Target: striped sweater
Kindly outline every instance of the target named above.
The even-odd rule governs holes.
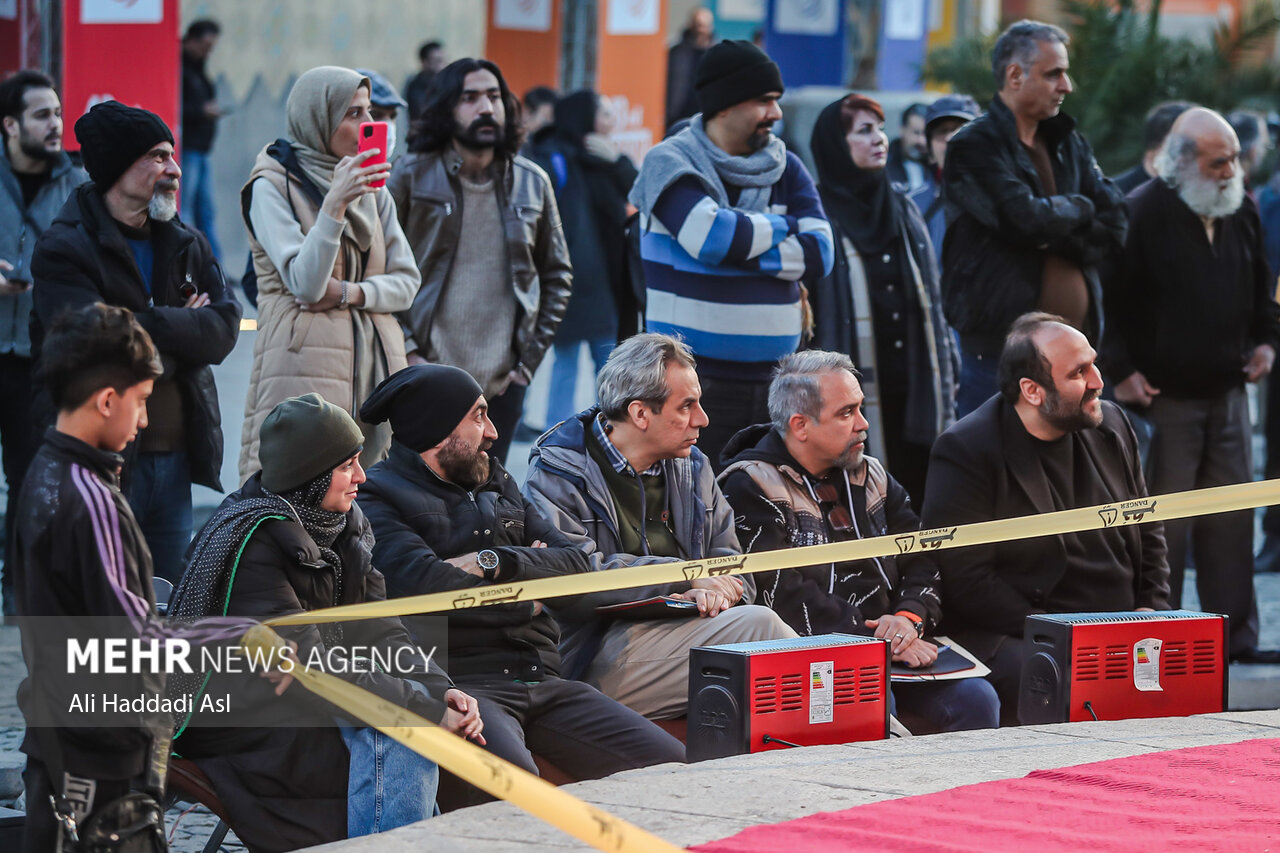
[[[783,176],[773,187],[767,212],[748,212],[718,205],[696,177],[685,175],[661,193],[651,210],[641,210],[641,252],[647,290],[646,322],[648,330],[682,336],[699,358],[699,370],[713,376],[742,379],[767,378],[775,361],[799,348],[802,330],[801,283],[814,283],[832,269],[834,240],[813,182],[798,157],[788,151]]]

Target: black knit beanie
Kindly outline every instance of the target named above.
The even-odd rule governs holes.
[[[160,142],[174,143],[174,138],[169,128],[159,116],[147,110],[128,106],[114,100],[97,104],[77,120],[74,127],[76,137],[81,146],[81,155],[84,167],[100,192],[105,194],[131,165]]]
[[[470,374],[459,368],[447,365],[429,364],[409,366],[383,380],[361,407],[359,414],[364,423],[375,424],[390,420],[394,439],[417,453],[423,453],[437,446],[455,430],[483,393],[482,388]]]
[[[259,458],[262,469],[261,483],[267,490],[279,494],[306,484],[338,466],[361,450],[364,438],[360,428],[345,410],[326,401],[314,392],[282,401],[268,414],[260,430]]]
[[[781,93],[784,89],[779,68],[766,54],[750,42],[743,40],[726,40],[715,45],[706,51],[697,68],[695,90],[704,120],[711,118],[723,110],[742,102],[773,92]]]

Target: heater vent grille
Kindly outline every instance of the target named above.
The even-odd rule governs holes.
[[[1109,645],[1107,646],[1082,646],[1077,649],[1072,671],[1076,682],[1125,679],[1129,677],[1130,671],[1129,648],[1124,645]]]
[[[1214,675],[1220,670],[1221,654],[1216,642],[1210,639],[1198,639],[1188,644],[1186,640],[1166,641],[1160,651],[1161,677],[1180,677],[1190,675]],[[1077,682],[1128,679],[1132,674],[1131,647],[1124,645],[1082,646],[1077,649],[1073,667],[1074,678]]]
[[[1075,659],[1072,665],[1072,671],[1074,679],[1081,682],[1098,680],[1100,672],[1099,650],[1098,646],[1082,646],[1076,649]]]
[[[1206,639],[1194,640],[1192,647],[1192,662],[1191,667],[1192,673],[1198,675],[1218,673],[1221,665],[1221,652],[1214,641]]]
[[[1105,647],[1104,672],[1104,680],[1123,680],[1129,677],[1131,670],[1131,649],[1125,645],[1109,645]]]
[[[858,672],[855,668],[844,668],[834,670],[834,682],[833,699],[836,706],[854,705],[859,701]]]
[[[1134,622],[1147,622],[1171,620],[1222,618],[1209,614],[1184,610],[1156,612],[1101,612],[1058,614],[1036,614],[1035,620],[1071,625],[1089,625]]]
[[[834,674],[834,704],[840,706],[879,701],[882,697],[882,682],[880,669],[872,664],[860,667],[837,669]]]
[[[1189,671],[1188,650],[1186,641],[1172,641],[1165,643],[1161,651],[1161,662],[1162,676],[1166,678],[1186,676]]]
[[[778,712],[778,686],[776,676],[757,676],[753,682],[753,705],[757,714],[771,714]]]
[[[780,709],[783,712],[802,710],[805,685],[805,680],[800,674],[782,675],[781,684]]]
[[[803,710],[805,679],[800,675],[785,675],[780,678],[776,676],[758,676],[753,681],[752,704],[756,714],[760,715]],[[883,683],[880,669],[872,664],[856,668],[845,668],[834,670],[833,700],[835,705],[840,706],[880,701],[883,695]]]

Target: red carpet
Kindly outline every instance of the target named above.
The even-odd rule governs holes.
[[[1233,744],[1181,749],[1033,773],[1025,777],[971,785],[937,793],[868,804],[843,811],[818,814],[779,824],[753,827],[737,835],[691,848],[702,853],[775,853],[788,850],[815,853],[842,851],[909,851],[919,853],[961,851],[1037,853],[1064,851],[1280,851],[1280,739],[1259,739]]]

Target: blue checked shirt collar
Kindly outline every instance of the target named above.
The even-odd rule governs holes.
[[[607,426],[607,420],[601,411],[592,422],[593,434],[617,473],[636,477],[634,470],[624,455],[618,450],[609,437]],[[661,461],[657,461],[641,474],[648,476],[656,476],[663,473]]]

